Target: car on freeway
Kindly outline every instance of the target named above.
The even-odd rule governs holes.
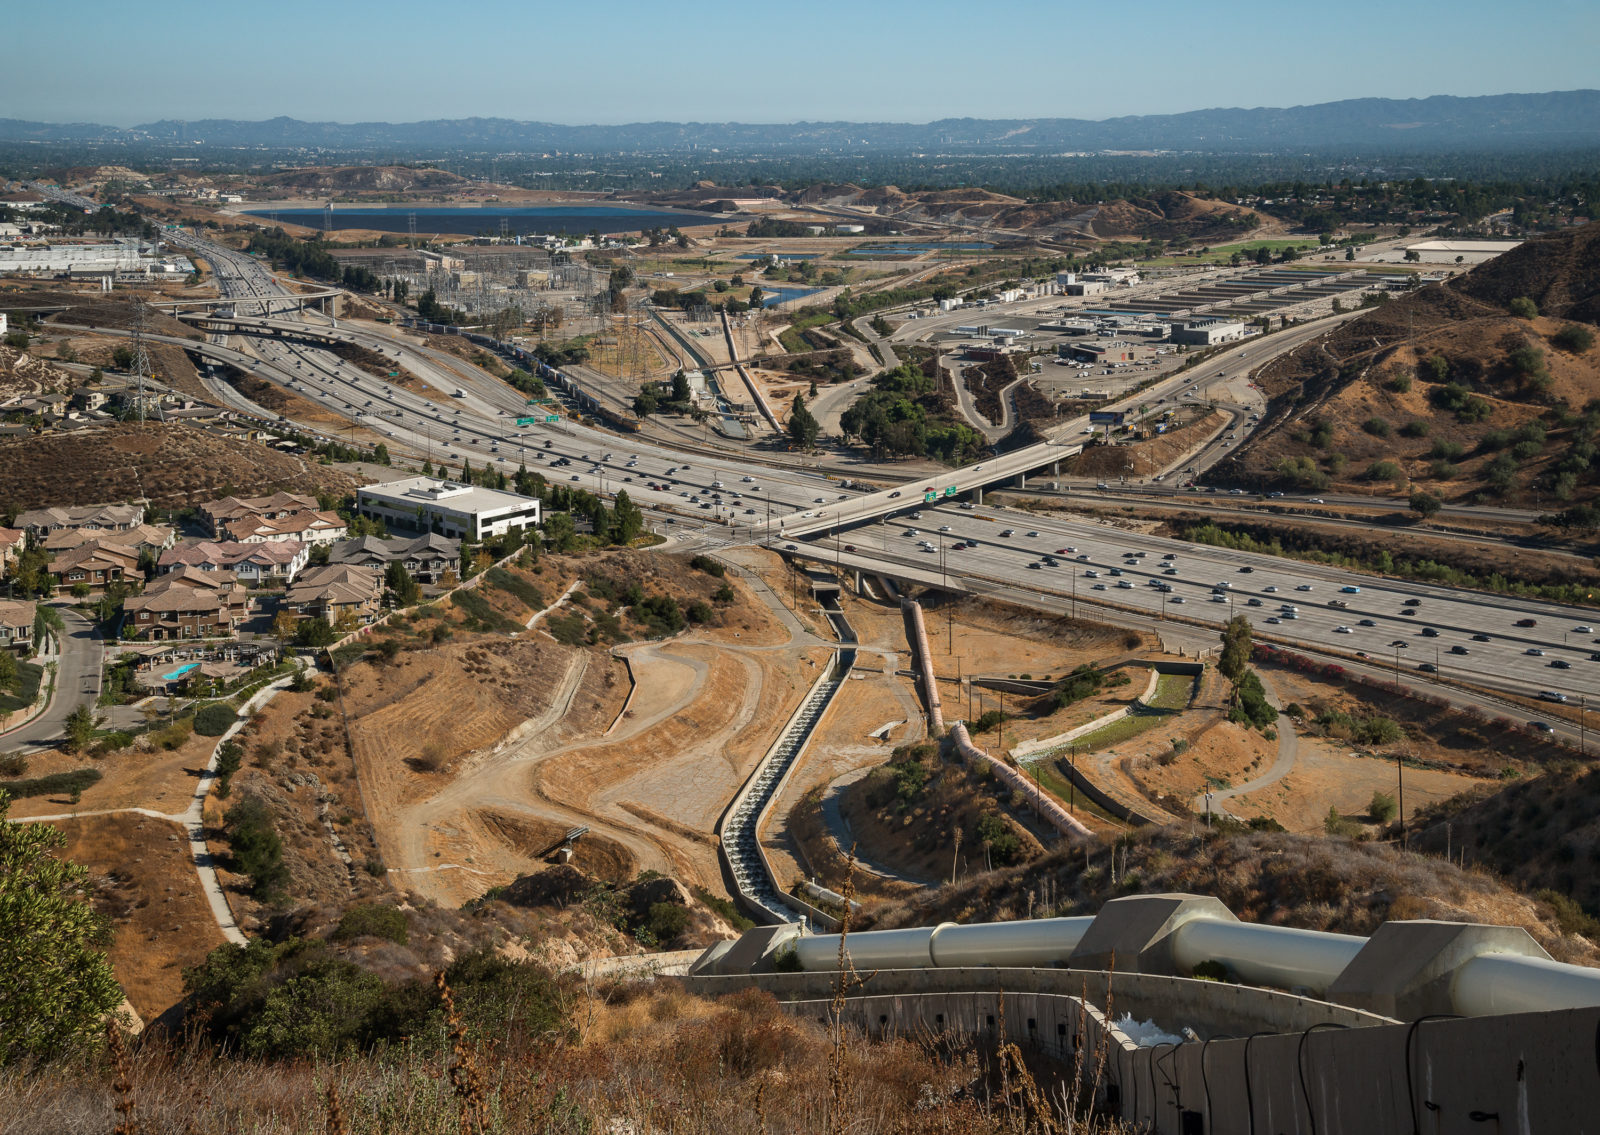
[[[900,491],[896,490],[897,491],[892,491],[889,495],[890,499],[899,498],[901,495]]]
[[[1024,534],[1028,538],[1036,538],[1039,536],[1039,532],[1035,531],[1030,531]]]
[[[1424,662],[1418,664],[1416,668],[1419,671],[1429,673],[1438,673],[1437,666],[1432,663]]]
[[[1270,616],[1264,621],[1268,624],[1276,625],[1280,624],[1282,620],[1276,616]]]
[[[1403,606],[1408,607],[1417,607],[1421,605],[1421,600],[1417,598],[1409,598],[1403,602]]]
[[[1426,626],[1421,629],[1420,634],[1424,637],[1434,638],[1439,636],[1439,631],[1435,628],[1430,626]]]
[[[950,525],[943,525],[937,530],[941,533],[947,533],[952,530]]]
[[[1295,590],[1301,592],[1310,592],[1314,590],[1313,585],[1303,583],[1296,586]]]
[[[1589,661],[1600,661],[1600,652],[1596,652],[1589,655]]]
[[[1107,590],[1106,584],[1101,583],[1096,583],[1092,585],[1092,590],[1102,591]]]
[[[1263,601],[1256,597],[1250,597],[1246,602],[1246,606],[1259,607],[1263,606]]]
[[[1473,641],[1482,642],[1488,642],[1492,641],[1490,635],[1479,633],[1471,636]]]
[[[1170,601],[1172,604],[1182,604],[1186,602],[1185,598],[1181,596],[1173,596]]]
[[[1564,659],[1552,659],[1548,664],[1549,668],[1564,669],[1570,669],[1570,662]]]
[[[1534,647],[1529,647],[1524,651],[1524,655],[1528,656],[1541,657],[1545,654],[1544,650]]]
[[[1571,633],[1588,634],[1593,634],[1593,627],[1586,625],[1580,625],[1575,627],[1574,627]]]
[[[1057,554],[1074,554],[1078,551],[1075,546],[1069,546],[1056,549]]]
[[[1011,528],[1003,529],[999,534],[999,537],[1003,539],[1005,538],[1009,538],[1014,535],[1015,530]]]
[[[798,550],[798,545],[793,543],[785,544],[785,549],[791,551]]]
[[[856,547],[852,544],[847,544],[843,546],[843,551],[848,552],[854,553],[856,551]]]
[[[1559,703],[1564,703],[1568,701],[1567,695],[1560,692],[1549,690],[1544,690],[1539,693],[1539,699]]]
[[[1263,588],[1263,593],[1277,593],[1280,589],[1275,585],[1269,585]]]
[[[1375,620],[1369,619],[1361,619],[1358,624],[1359,625],[1365,627],[1374,627],[1377,625]]]
[[[1550,734],[1554,732],[1553,726],[1548,722],[1540,720],[1531,720],[1527,723],[1530,727],[1541,733]]]
[[[1124,579],[1123,580],[1119,580],[1116,586],[1121,589],[1131,589],[1135,586],[1131,581]],[[1596,655],[1595,658],[1600,658],[1600,655]]]
[[[1351,585],[1347,585],[1340,588],[1341,592],[1347,594],[1359,594],[1361,590],[1360,586]]]
[[[1037,570],[1041,568],[1041,564],[1038,562],[1030,562],[1027,566],[1028,569]]]
[[[1163,570],[1163,575],[1178,575],[1180,570],[1175,567],[1168,567]]]
[[[1521,627],[1532,627],[1537,624],[1537,620],[1532,618],[1524,618],[1516,621],[1514,626]]]
[[[1099,572],[1095,569],[1091,568],[1084,571],[1083,575],[1088,578],[1098,578]]]
[[[1252,566],[1247,565],[1239,568],[1237,573],[1246,574],[1253,573],[1254,569]]]
[[[1470,653],[1468,648],[1460,644],[1456,644],[1451,647],[1449,652],[1454,655],[1466,655]]]
[[[1334,633],[1345,634],[1352,634],[1353,630],[1350,626],[1344,625],[1334,627]]]

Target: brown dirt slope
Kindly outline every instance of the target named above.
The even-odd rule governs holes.
[[[1594,869],[1600,855],[1600,771],[1566,764],[1498,790],[1482,788],[1430,809],[1418,822],[1417,847],[1443,855],[1447,847],[1454,853],[1494,869],[1521,886],[1537,891],[1546,888],[1569,897],[1591,917],[1600,911],[1600,877]],[[1600,935],[1600,923],[1592,919],[1581,931],[1591,937]]]
[[[255,443],[221,437],[185,424],[121,423],[62,435],[44,435],[0,441],[0,502],[22,509],[80,505],[145,497],[160,506],[188,506],[233,493],[263,495],[280,489],[293,492],[348,491],[358,483],[354,477],[331,466],[321,466]]]
[[[1555,338],[1566,324],[1600,319],[1600,224],[1533,240],[1459,278],[1419,289],[1332,329],[1316,342],[1273,360],[1256,377],[1271,399],[1267,419],[1244,446],[1215,469],[1221,480],[1247,484],[1392,493],[1415,485],[1454,500],[1485,492],[1508,503],[1531,502],[1536,491],[1544,499],[1587,501],[1597,492],[1597,471],[1591,469],[1586,447],[1593,427],[1572,416],[1600,395],[1600,349],[1576,350],[1556,345]],[[1510,301],[1524,294],[1539,303],[1540,317],[1526,320],[1509,314]],[[1385,460],[1399,466],[1378,476],[1371,466]],[[1506,441],[1497,431],[1530,431]],[[1462,401],[1468,394],[1479,400],[1463,412]],[[1514,451],[1513,445],[1531,434],[1532,443]]]
[[[382,192],[459,187],[466,184],[466,179],[443,170],[397,166],[356,166],[352,167],[305,167],[262,178],[260,183],[263,187],[303,190],[317,189]]]

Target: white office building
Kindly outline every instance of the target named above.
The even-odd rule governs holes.
[[[382,519],[391,530],[431,531],[447,537],[472,542],[502,535],[513,528],[537,527],[541,519],[541,502],[534,498],[427,477],[417,477],[358,488],[356,511],[369,519]]]

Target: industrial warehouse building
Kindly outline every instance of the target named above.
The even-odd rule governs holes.
[[[1244,339],[1246,328],[1243,323],[1216,319],[1200,319],[1172,325],[1171,340],[1179,344],[1207,346]]]
[[[422,476],[358,488],[356,510],[368,519],[381,520],[391,529],[433,532],[446,537],[473,542],[503,534],[511,529],[537,526],[541,520],[540,501],[534,498]]]

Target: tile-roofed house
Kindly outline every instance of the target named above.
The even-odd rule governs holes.
[[[220,535],[228,540],[245,543],[285,541],[298,541],[309,544],[331,543],[345,538],[348,534],[348,525],[337,513],[329,511],[303,510],[276,517],[262,517],[247,515],[221,522]]]
[[[345,611],[351,611],[364,622],[377,613],[382,586],[382,574],[371,568],[347,564],[330,564],[304,571],[286,595],[283,604],[305,617],[318,617],[334,624]]]
[[[122,530],[98,530],[83,528],[61,528],[49,533],[43,540],[43,548],[52,552],[67,550],[95,540],[105,545],[129,547],[138,553],[147,550],[158,552],[172,546],[176,539],[176,532],[168,526],[142,523]]]
[[[0,648],[13,647],[25,650],[33,645],[33,629],[36,612],[35,602],[0,599]]]
[[[40,537],[61,528],[85,528],[93,530],[119,530],[131,528],[143,522],[145,513],[143,505],[114,503],[70,508],[48,508],[22,512],[15,520],[16,525]]]
[[[27,534],[24,529],[0,527],[0,576],[9,571],[11,564],[25,551]]]
[[[422,582],[434,583],[445,570],[456,565],[460,554],[460,541],[431,533],[416,537],[383,538],[370,535],[340,542],[330,548],[330,563],[351,563],[372,567],[382,572],[391,562],[401,562],[412,577]]]
[[[248,590],[231,570],[202,571],[193,567],[185,566],[156,578],[146,591],[153,589],[164,591],[176,586],[187,587],[216,594],[228,607],[235,619],[247,618],[251,601]]]
[[[160,575],[188,565],[202,571],[232,570],[245,585],[257,587],[286,586],[303,570],[309,559],[310,546],[298,541],[250,543],[201,540],[184,542],[163,552],[158,561],[157,570]]]
[[[319,502],[312,497],[284,492],[278,492],[266,497],[242,498],[231,496],[199,506],[199,511],[214,535],[221,536],[224,522],[251,517],[274,519],[284,517],[296,512],[318,510]]]
[[[233,634],[234,615],[224,595],[209,589],[182,585],[175,582],[163,585],[159,581],[144,593],[125,600],[123,604],[124,618],[120,633],[126,638],[165,639],[215,637]]]
[[[114,545],[103,545],[96,540],[77,547],[57,553],[49,563],[47,570],[52,577],[57,590],[69,590],[79,584],[84,584],[93,592],[103,591],[110,583],[124,580],[143,581],[138,569],[139,554],[132,549]]]

